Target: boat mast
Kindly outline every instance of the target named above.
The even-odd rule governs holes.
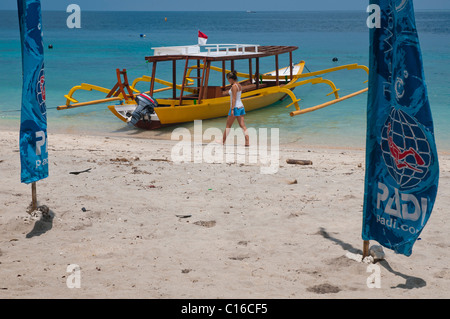
[[[226,84],[226,62],[224,59],[222,62],[222,87],[225,88]]]
[[[277,55],[279,54],[275,55],[275,62],[276,78],[276,86],[279,86],[279,55]]]
[[[294,74],[293,76],[293,55],[292,50],[290,53],[289,51],[289,56],[290,72],[290,81],[292,82]]]
[[[260,72],[259,59],[257,56],[256,61],[256,71],[255,75],[256,81],[256,89],[258,90],[260,86],[259,83],[260,85]]]
[[[177,90],[176,87],[176,81],[177,61],[174,59],[172,62],[172,84],[173,98],[175,101],[176,97]]]
[[[252,64],[252,60],[250,57],[249,62],[249,78],[250,84],[253,84],[253,75]]]
[[[155,61],[153,62],[152,71],[151,83],[150,90],[150,95],[153,96],[154,92],[155,79],[156,75],[156,71],[157,61]]]
[[[206,76],[204,72],[203,81],[202,89],[203,89],[202,95],[199,96],[199,98],[198,103],[200,104],[202,100],[207,98],[208,90],[209,79],[210,73],[211,61],[205,61],[205,68],[207,68],[203,71],[206,72]]]
[[[201,85],[201,73],[200,69],[201,69],[200,59],[197,59],[197,87],[200,87]]]

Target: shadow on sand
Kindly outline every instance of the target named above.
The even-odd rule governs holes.
[[[34,226],[32,230],[27,234],[26,233],[26,238],[32,238],[44,234],[52,229],[53,225],[53,220],[55,215],[52,210],[48,210],[48,212],[41,214],[41,215],[40,219],[36,221]]]
[[[399,284],[396,286],[390,287],[393,288],[408,289],[421,288],[427,285],[426,281],[420,278],[404,274],[393,269],[390,265],[386,260],[382,260],[378,262],[378,263],[391,273],[395,275],[405,279],[405,284]],[[318,234],[327,239],[339,245],[346,251],[350,252],[354,254],[358,254],[362,255],[362,250],[355,248],[350,244],[346,243],[341,240],[330,235],[324,228],[320,228]]]

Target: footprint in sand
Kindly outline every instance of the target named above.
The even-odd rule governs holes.
[[[316,285],[308,288],[307,289],[308,292],[312,292],[318,294],[324,294],[337,293],[341,291],[341,290],[339,287],[335,286],[325,283],[325,284]]]
[[[241,261],[245,260],[246,259],[251,258],[247,256],[237,256],[235,257],[229,257],[230,260]]]
[[[216,221],[198,221],[194,223],[195,225],[204,227],[209,228],[214,227],[216,225]]]

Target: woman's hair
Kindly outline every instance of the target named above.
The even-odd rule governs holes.
[[[233,70],[233,71],[227,74],[227,79],[234,79],[232,80],[237,81],[237,71]]]

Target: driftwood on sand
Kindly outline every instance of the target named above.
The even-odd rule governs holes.
[[[292,159],[288,159],[286,160],[287,164],[300,165],[313,165],[313,162],[310,160],[300,160]]]

